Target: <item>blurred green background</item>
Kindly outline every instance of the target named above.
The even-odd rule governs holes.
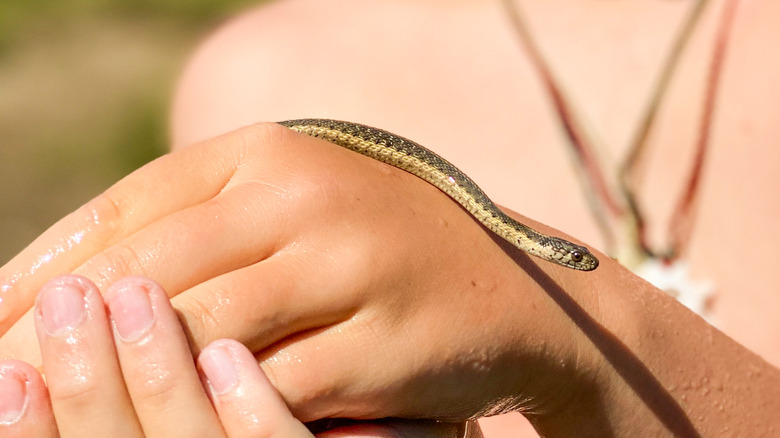
[[[235,13],[263,2],[256,0],[0,0],[0,266],[8,260],[53,223],[133,170],[165,152],[167,139],[167,113],[176,79],[188,56],[206,34]]]

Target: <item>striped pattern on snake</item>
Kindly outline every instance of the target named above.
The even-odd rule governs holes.
[[[527,253],[572,269],[589,271],[598,267],[598,259],[586,248],[563,239],[538,232],[503,213],[471,179],[453,165],[435,153],[417,143],[383,130],[351,122],[322,119],[301,119],[279,122],[283,126],[312,137],[319,138],[406,171],[432,184],[458,203],[487,228],[516,247]]]

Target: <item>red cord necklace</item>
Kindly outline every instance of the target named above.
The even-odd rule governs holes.
[[[608,252],[622,263],[659,287],[676,296],[687,305],[700,313],[706,312],[705,304],[712,292],[711,286],[693,283],[687,276],[687,264],[681,260],[690,241],[704,165],[710,144],[710,136],[724,58],[739,0],[727,0],[721,15],[711,56],[693,163],[683,188],[676,202],[676,208],[668,226],[667,244],[662,248],[652,248],[648,241],[646,222],[642,204],[635,194],[642,180],[638,170],[647,150],[648,138],[682,55],[710,0],[699,0],[693,5],[664,62],[649,102],[646,106],[630,143],[626,157],[617,167],[612,185],[608,182],[605,167],[598,159],[597,150],[598,142],[584,129],[582,121],[538,47],[528,28],[524,14],[517,0],[503,0],[514,29],[549,95],[560,123],[566,134],[590,209],[606,242]],[[622,229],[625,236],[621,239],[619,234]]]

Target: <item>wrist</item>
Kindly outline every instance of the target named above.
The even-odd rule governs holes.
[[[595,397],[594,392],[603,379],[600,375],[604,360],[590,339],[588,331],[599,324],[601,299],[593,287],[595,274],[566,269],[523,255],[515,256],[513,250],[505,252],[514,259],[508,268],[513,274],[504,284],[505,290],[498,299],[489,323],[498,329],[487,340],[502,349],[502,353],[492,360],[491,374],[498,377],[489,393],[495,397],[479,415],[493,415],[516,410],[530,418],[555,418],[586,398]]]
[[[766,430],[772,426],[767,421],[780,407],[780,373],[765,361],[735,342],[672,299],[609,259],[590,277],[571,277],[573,282],[565,290],[572,291],[570,308],[567,312],[583,337],[582,347],[578,351],[577,372],[566,401],[559,409],[530,416],[535,427],[545,436],[636,436],[639,430],[643,436],[715,436],[729,430]],[[577,299],[579,290],[595,296],[595,300]],[[598,304],[589,308],[588,302]],[[737,370],[751,370],[743,374]]]
[[[635,417],[653,413],[654,408],[664,411],[664,407],[647,405],[678,405],[673,397],[669,395],[649,367],[646,356],[663,351],[647,342],[648,329],[654,326],[653,313],[648,311],[648,299],[663,301],[667,298],[608,258],[602,257],[605,263],[595,272],[586,274],[564,271],[555,271],[555,276],[529,272],[536,282],[540,284],[562,313],[562,319],[568,321],[570,331],[563,342],[564,348],[556,363],[548,363],[545,379],[555,383],[558,388],[547,388],[536,397],[547,401],[545,409],[537,409],[526,413],[533,424],[544,436],[596,436],[613,434],[622,427],[634,427],[637,423]],[[663,425],[653,419],[644,423],[644,430]],[[679,416],[681,410],[673,410],[665,415]]]

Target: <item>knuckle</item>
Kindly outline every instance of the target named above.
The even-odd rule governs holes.
[[[50,381],[48,387],[51,401],[55,405],[64,406],[68,406],[69,410],[74,410],[76,411],[89,409],[95,401],[100,399],[101,386],[98,381],[89,377],[95,374],[74,371],[65,377]]]
[[[226,184],[242,180],[238,176],[244,174],[245,167],[251,169],[262,160],[266,161],[268,154],[281,149],[289,130],[275,123],[267,122],[262,122],[243,127],[207,142],[205,148],[215,149],[226,156],[232,168],[232,174]]]
[[[284,358],[278,355],[270,361],[266,361],[263,370],[269,381],[278,392],[284,394],[288,406],[303,408],[303,413],[312,413],[321,401],[330,395],[331,375],[327,376],[328,381],[321,379],[322,375],[315,370],[308,368],[294,367],[289,361],[285,362]],[[327,384],[321,382],[329,382]]]
[[[229,405],[224,408],[235,410],[236,414],[231,416],[230,420],[236,430],[241,430],[243,435],[260,438],[271,438],[280,427],[278,419],[273,415],[269,415],[261,410],[254,412],[257,410],[255,406],[250,406],[248,410],[246,406],[241,407]]]
[[[77,214],[81,215],[81,220],[85,225],[87,229],[98,233],[99,237],[102,241],[110,241],[117,234],[123,217],[123,213],[120,204],[109,191],[106,191],[91,200],[81,207]]]
[[[288,132],[291,132],[288,129],[276,123],[270,122],[260,122],[248,126],[242,129],[247,140],[253,143],[259,142],[264,143],[276,143],[283,139]]]
[[[199,350],[207,345],[208,343],[217,338],[220,328],[225,326],[225,322],[220,316],[217,309],[214,305],[209,302],[205,302],[198,297],[181,302],[177,302],[176,305],[178,315],[191,340]],[[212,297],[223,296],[218,290],[213,293],[208,294]]]
[[[338,205],[337,201],[342,197],[342,188],[338,182],[338,178],[335,178],[328,174],[330,170],[326,170],[317,175],[312,174],[310,178],[302,178],[297,182],[296,189],[296,193],[298,197],[305,200],[309,203],[321,206]]]
[[[238,141],[231,143],[238,148],[239,153],[239,157],[243,163],[248,157],[257,156],[251,151],[257,151],[260,146],[265,152],[281,146],[289,132],[289,130],[275,123],[267,122],[260,122],[240,128],[235,133]]]
[[[136,251],[132,246],[123,243],[119,243],[112,246],[107,250],[99,253],[87,262],[79,271],[85,276],[92,279],[99,285],[107,285],[120,278],[129,275],[148,275],[144,268],[144,259],[151,256],[143,256]]]
[[[319,210],[324,206],[332,204],[335,199],[342,197],[345,189],[354,189],[344,182],[344,171],[330,166],[322,166],[318,158],[310,160],[299,160],[294,167],[288,166],[276,166],[273,171],[275,176],[273,188],[267,181],[251,178],[241,181],[243,187],[261,190],[266,192],[270,190],[287,201],[297,202],[297,206],[304,206]],[[240,140],[237,146],[243,158],[238,160],[244,163],[250,162],[268,162],[270,155],[280,155],[294,153],[298,144],[295,137],[300,135],[292,130],[276,123],[263,122],[247,126],[238,130]],[[263,153],[257,153],[259,147]]]
[[[129,372],[128,381],[133,383],[129,385],[131,389],[132,398],[143,404],[154,406],[160,409],[164,409],[172,403],[176,398],[177,391],[180,386],[180,376],[170,371],[170,367],[158,362],[152,363],[138,364]]]

